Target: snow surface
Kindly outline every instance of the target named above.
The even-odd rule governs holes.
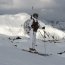
[[[65,50],[65,44],[63,43],[62,44],[58,44],[56,43],[55,45],[54,43],[49,43],[50,42],[46,43],[46,46],[47,48],[46,48],[46,53],[50,54],[51,53],[53,54],[49,56],[40,56],[40,55],[32,54],[27,52],[28,52],[22,51],[23,48],[26,49],[29,48],[29,45],[30,43],[27,42],[29,41],[29,38],[22,37],[22,39],[21,40],[15,40],[15,41],[13,41],[13,43],[11,43],[12,40],[9,40],[7,36],[4,36],[2,35],[0,36],[0,65],[65,65],[65,57],[62,57],[62,55],[57,54],[57,53]],[[37,40],[37,44],[38,45],[36,49],[40,52],[45,53],[44,51],[44,42]],[[14,46],[16,43],[17,47]],[[13,39],[12,36],[11,39]],[[39,42],[41,42],[40,44]],[[64,44],[63,46],[62,44]]]
[[[29,36],[28,38],[25,33],[22,31],[24,31],[23,26],[24,22],[28,19],[29,19],[30,16],[28,14],[22,13],[21,14],[11,15],[1,15],[0,18],[0,22],[1,20],[0,25],[0,65],[65,65],[65,41],[64,36],[65,38],[65,33],[62,31],[52,27],[41,22],[40,23],[42,26],[45,25],[47,34],[50,35],[50,38],[46,38],[46,39],[45,43],[44,40],[41,39],[43,39],[41,35],[40,36],[40,31],[43,35],[44,34],[43,31],[44,30],[38,30],[37,37],[38,38],[36,44],[36,50],[41,53],[51,54],[53,55],[47,56],[42,56],[35,54],[29,53],[21,50],[23,49],[27,49],[31,47]],[[55,42],[54,38],[52,41],[51,38],[52,40],[51,36],[54,35],[56,40]],[[17,36],[19,36],[22,38],[20,39],[16,39]],[[22,25],[22,27],[19,26]],[[56,39],[59,38],[59,40]],[[63,54],[58,54],[61,53]],[[51,40],[48,40],[49,39]],[[18,46],[15,46],[16,45]]]

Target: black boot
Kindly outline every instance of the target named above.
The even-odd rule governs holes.
[[[36,49],[30,48],[28,49],[31,51],[36,51]]]

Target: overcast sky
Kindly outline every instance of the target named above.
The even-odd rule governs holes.
[[[23,9],[26,13],[26,11],[31,10],[31,9],[33,5],[34,9],[40,9],[38,8],[42,9],[42,13],[43,11],[45,15],[52,13],[54,13],[54,15],[56,11],[56,14],[61,15],[65,16],[63,15],[65,12],[65,0],[0,0],[0,14],[4,14],[9,13],[7,14],[12,13],[16,13],[23,12]],[[46,13],[48,14],[45,14]],[[59,14],[59,13],[60,13],[61,14]]]
[[[0,0],[0,10],[9,10],[12,9],[10,10],[16,9],[20,9],[18,10],[25,9],[29,9],[33,6],[36,8],[65,8],[65,0]]]
[[[50,6],[51,7],[57,5],[55,3],[55,1],[51,0],[0,0],[0,7],[3,8],[9,9],[10,8],[30,8],[31,6],[35,6],[37,8],[45,7],[49,7]],[[51,5],[52,5],[53,6],[51,6]]]

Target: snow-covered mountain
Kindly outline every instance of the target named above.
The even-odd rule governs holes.
[[[25,32],[24,31],[24,27],[23,29],[24,23],[25,21],[30,18],[30,15],[25,13],[19,13],[21,14],[11,15],[0,15],[0,34],[3,34],[11,36],[26,36]],[[54,28],[51,26],[47,24],[45,24],[46,21],[45,20],[41,21],[39,19],[39,22],[41,26],[45,26],[45,30],[47,34],[51,37],[55,36],[53,37],[56,39],[61,39],[65,37],[65,32],[62,31],[58,29]],[[37,33],[37,38],[40,38],[38,39],[42,38],[41,34],[40,34],[41,32],[43,36],[44,34],[44,33],[42,29],[39,29]],[[5,33],[4,34],[4,32],[5,32]],[[47,37],[48,37],[48,36],[47,35]]]

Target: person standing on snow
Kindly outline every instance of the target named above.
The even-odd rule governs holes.
[[[31,50],[29,51],[36,51],[35,47],[36,41],[36,35],[37,31],[40,27],[38,20],[38,14],[36,13],[34,13],[31,17],[30,27],[29,28],[31,29],[30,34],[32,35],[30,35],[32,46],[32,48],[28,48]],[[42,27],[42,29],[45,29],[45,27]]]

